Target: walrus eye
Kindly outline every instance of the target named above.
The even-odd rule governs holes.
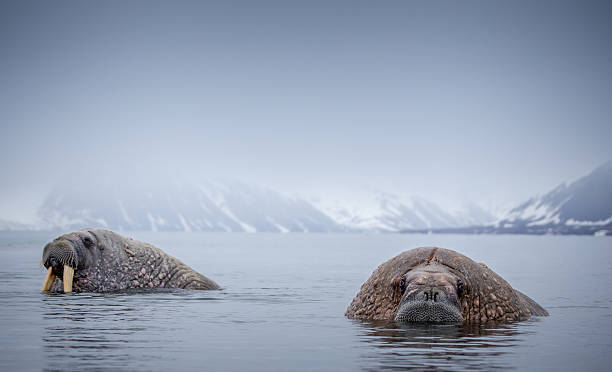
[[[85,246],[85,247],[90,248],[94,245],[94,243],[91,238],[87,237],[85,237],[83,238],[83,242]]]
[[[465,286],[461,279],[457,279],[457,296],[460,297],[462,296],[465,289]]]
[[[406,287],[406,281],[405,277],[402,277],[400,280],[399,286],[402,292],[405,291]]]

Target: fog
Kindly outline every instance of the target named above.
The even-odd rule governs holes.
[[[116,182],[166,182],[173,179],[236,178],[298,195],[351,194],[367,187],[407,195],[421,195],[448,207],[468,201],[497,206],[518,202],[569,179],[580,177],[612,157],[612,50],[612,8],[609,2],[516,1],[512,2],[271,2],[60,2],[5,1],[0,4],[0,218],[29,222],[46,194],[58,184],[80,182],[83,188],[95,189],[99,178]]]

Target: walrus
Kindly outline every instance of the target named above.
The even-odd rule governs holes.
[[[208,290],[220,288],[215,282],[194,270],[177,259],[167,254],[160,249],[149,244],[125,237],[111,231],[102,229],[86,229],[66,234],[58,237],[44,247],[41,263],[48,270],[42,286],[42,291],[87,292],[103,292],[116,291],[134,288],[174,288]]]
[[[395,320],[401,322],[446,322],[481,323],[489,321],[507,321],[524,320],[532,316],[547,316],[548,312],[542,307],[526,295],[514,289],[502,278],[488,267],[452,250],[434,247],[420,247],[402,253],[381,264],[364,284],[347,309],[345,315],[350,318],[378,320]]]

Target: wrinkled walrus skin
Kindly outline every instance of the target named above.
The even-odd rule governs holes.
[[[42,289],[43,291],[86,292],[101,292],[118,291],[133,288],[175,288],[208,290],[220,288],[215,282],[197,272],[177,259],[168,255],[160,249],[149,244],[125,237],[111,231],[102,229],[87,229],[60,236],[45,246],[41,262],[48,271]]]
[[[511,321],[524,320],[532,316],[548,316],[547,311],[527,296],[511,287],[506,281],[486,266],[452,250],[432,247],[421,247],[404,252],[380,265],[363,285],[347,309],[345,315],[350,318],[379,320],[422,321],[428,322],[447,321],[470,323],[480,323],[490,321]],[[418,312],[424,311],[436,305],[439,298],[446,302],[436,315],[421,316]],[[438,298],[436,286],[422,290],[432,275],[436,277],[443,289]],[[417,278],[417,283],[409,283],[413,278]],[[410,311],[399,310],[410,307]],[[441,311],[443,317],[438,316]]]

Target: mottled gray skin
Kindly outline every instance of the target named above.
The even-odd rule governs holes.
[[[436,247],[423,247],[404,252],[380,265],[363,285],[347,309],[345,315],[350,318],[381,320],[392,320],[411,322],[453,322],[476,323],[491,321],[510,321],[523,320],[533,316],[548,316],[547,311],[527,296],[511,287],[506,281],[486,266],[454,251]]]
[[[43,251],[42,264],[47,268],[53,266],[53,273],[57,276],[50,291],[63,291],[62,279],[64,263],[75,268],[73,283],[73,292],[100,292],[117,291],[133,288],[175,288],[209,290],[220,288],[215,282],[197,272],[177,259],[168,255],[160,249],[148,244],[102,229],[87,229],[60,236],[45,246]]]

